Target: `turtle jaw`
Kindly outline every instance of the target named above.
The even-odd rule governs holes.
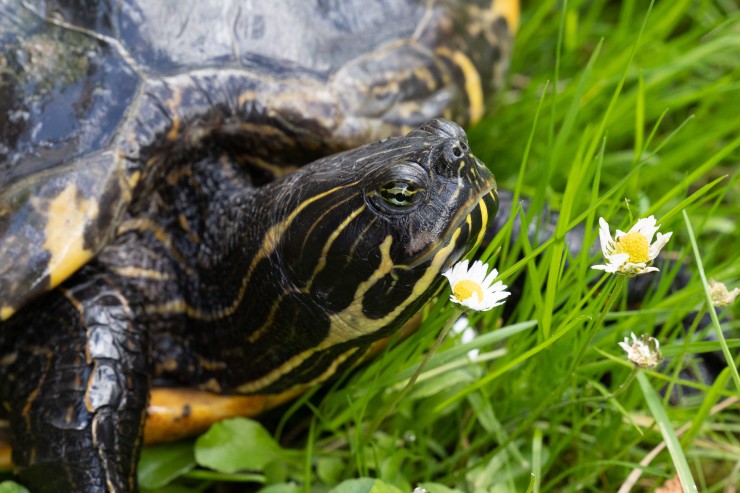
[[[495,186],[484,192],[472,206],[467,214],[462,217],[449,231],[445,236],[447,243],[455,241],[455,247],[442,266],[441,272],[445,271],[481,244],[487,230],[498,210],[498,195]]]
[[[494,177],[477,158],[474,158],[476,166],[481,170],[477,193],[472,193],[458,208],[457,213],[447,226],[439,235],[437,240],[429,244],[425,251],[418,254],[415,261],[408,265],[413,268],[430,262],[440,254],[446,254],[447,258],[443,261],[440,273],[447,269],[478,246],[485,236],[488,227],[497,213],[499,202],[496,184]]]

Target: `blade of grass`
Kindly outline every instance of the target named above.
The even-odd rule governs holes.
[[[649,408],[659,428],[672,459],[684,493],[693,493],[698,491],[684,454],[673,427],[662,405],[660,397],[650,383],[647,377],[643,372],[638,372],[637,379]]]
[[[714,305],[711,298],[709,287],[696,240],[691,223],[685,210],[683,210],[683,215],[689,237],[694,254],[698,272],[701,278],[709,313],[725,358],[727,364],[732,374],[737,389],[740,393],[740,374],[738,374],[737,365],[730,352],[719,322]]]

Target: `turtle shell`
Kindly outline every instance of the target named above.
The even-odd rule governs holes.
[[[58,285],[98,253],[115,235],[132,202],[142,201],[174,160],[216,147],[244,163],[249,184],[269,181],[323,155],[382,137],[399,134],[440,114],[464,122],[480,118],[484,96],[495,87],[507,63],[518,11],[516,1],[473,2],[397,0],[373,3],[349,0],[287,0],[263,2],[185,0],[176,4],[138,0],[82,2],[56,0],[20,2],[0,1],[0,308],[0,321],[8,318],[27,301]]]

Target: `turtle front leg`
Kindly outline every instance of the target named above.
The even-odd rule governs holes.
[[[102,278],[81,276],[84,270],[72,279],[84,278],[84,282],[69,283],[43,297],[6,323],[15,327],[2,327],[4,335],[12,331],[21,339],[14,344],[14,352],[3,359],[7,367],[0,369],[7,376],[11,390],[8,401],[12,432],[13,459],[21,480],[33,492],[137,492],[135,472],[140,451],[142,431],[149,389],[147,336],[134,323],[125,298]]]

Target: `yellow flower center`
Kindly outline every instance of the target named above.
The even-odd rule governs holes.
[[[465,279],[457,282],[454,286],[452,290],[456,298],[461,301],[465,301],[471,297],[474,292],[478,295],[478,301],[482,301],[484,297],[483,291],[480,285],[470,280]]]
[[[649,245],[646,237],[642,234],[638,232],[632,232],[626,234],[618,239],[616,241],[615,249],[614,253],[621,254],[629,254],[629,263],[646,263],[649,259]]]

